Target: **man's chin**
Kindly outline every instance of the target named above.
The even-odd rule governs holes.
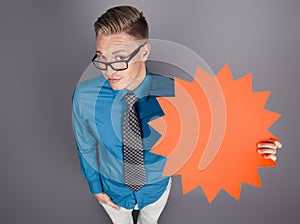
[[[121,90],[125,89],[130,90],[135,89],[131,87],[135,86],[134,83],[135,85],[134,81],[133,83],[126,84],[119,82],[114,83],[110,82],[109,82],[112,89],[115,90]]]
[[[122,85],[112,84],[110,83],[111,88],[114,90],[121,90],[125,88],[126,87]]]

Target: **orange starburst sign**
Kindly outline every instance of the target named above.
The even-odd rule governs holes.
[[[271,91],[252,92],[252,75],[250,74],[236,80],[232,76],[228,65],[225,65],[214,78],[200,67],[198,67],[192,83],[175,78],[175,97],[157,99],[166,115],[149,123],[163,134],[151,152],[168,157],[164,170],[164,175],[181,175],[183,193],[185,194],[200,186],[205,194],[209,202],[212,202],[221,189],[239,201],[242,183],[260,187],[261,185],[258,168],[276,166],[275,162],[257,153],[257,143],[262,140],[277,139],[268,129],[281,115],[264,108]],[[222,94],[217,95],[217,91]]]

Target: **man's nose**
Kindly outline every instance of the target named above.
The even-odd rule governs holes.
[[[111,68],[112,67],[108,65],[107,68],[106,72],[107,76],[109,76],[113,75],[116,71]]]

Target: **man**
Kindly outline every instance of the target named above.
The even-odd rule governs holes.
[[[94,65],[101,71],[102,75],[79,84],[73,93],[73,109],[72,113],[74,134],[76,141],[82,174],[88,182],[91,192],[106,211],[114,224],[133,224],[131,213],[133,209],[139,209],[140,211],[137,223],[142,224],[156,224],[159,217],[166,204],[171,185],[171,177],[162,177],[162,173],[166,158],[149,152],[160,136],[148,126],[149,121],[163,115],[162,111],[155,97],[174,96],[174,84],[172,79],[150,73],[147,69],[145,64],[150,52],[150,45],[148,41],[148,25],[143,13],[131,6],[119,6],[107,10],[94,24],[96,35],[96,54],[93,59]],[[269,159],[276,160],[276,149],[282,145],[276,141],[258,143],[259,152]]]

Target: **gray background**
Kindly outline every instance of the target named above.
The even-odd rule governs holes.
[[[183,196],[179,177],[175,177],[169,201],[159,223],[241,223],[248,224],[273,223],[300,223],[299,208],[300,185],[299,174],[299,136],[298,132],[300,108],[299,102],[300,64],[299,42],[300,2],[296,0],[240,1],[176,1],[172,0],[156,1],[98,1],[94,0],[70,1],[62,0],[40,1],[11,1],[0,1],[1,43],[0,122],[0,155],[1,188],[0,223],[41,223],[45,224],[62,223],[108,223],[108,217],[89,192],[88,187],[80,173],[71,127],[71,95],[73,90],[95,51],[94,33],[92,24],[98,16],[111,6],[128,3],[138,7],[144,12],[150,25],[151,38],[164,39],[180,43],[197,52],[211,67],[215,72],[228,62],[235,77],[240,77],[250,72],[254,74],[253,90],[273,90],[266,107],[284,115],[270,130],[284,142],[284,149],[278,153],[279,159],[277,168],[268,168],[260,171],[263,188],[257,188],[247,185],[243,185],[240,202],[236,201],[224,192],[220,193],[212,204],[208,204],[200,188]]]

